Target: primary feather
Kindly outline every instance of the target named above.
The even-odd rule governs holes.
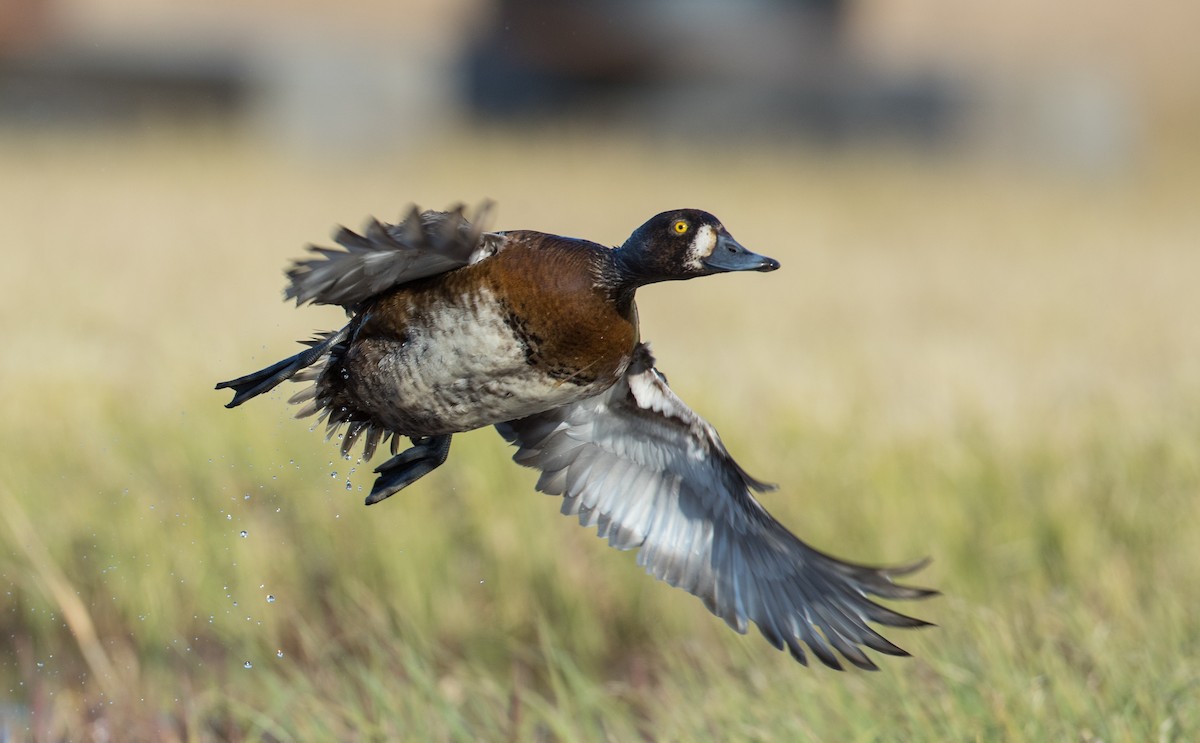
[[[714,429],[671,392],[646,346],[640,345],[623,380],[599,396],[498,426],[499,433],[519,447],[515,461],[542,470],[537,489],[563,498],[562,513],[577,516],[583,526],[593,526],[617,549],[639,549],[638,562],[652,575],[699,597],[708,609],[743,634],[752,621],[776,648],[786,648],[799,661],[806,662],[805,646],[827,666],[842,668],[834,651],[861,668],[876,669],[860,645],[891,655],[908,654],[869,627],[868,622],[910,628],[928,624],[880,605],[870,598],[917,599],[936,592],[897,584],[894,578],[919,569],[923,563],[895,568],[873,567],[840,561],[805,544],[771,516],[751,494],[769,487],[748,475],[730,456]]]

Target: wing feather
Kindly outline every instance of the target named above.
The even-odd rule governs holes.
[[[285,298],[295,299],[297,303],[335,304],[354,309],[369,299],[400,284],[446,272],[475,262],[495,252],[502,242],[502,235],[483,232],[483,226],[492,204],[484,201],[477,209],[471,220],[466,219],[463,206],[459,205],[447,212],[419,211],[414,205],[401,222],[391,225],[370,219],[361,235],[342,226],[333,237],[341,249],[312,246],[308,247],[317,257],[296,261],[287,272],[290,283],[285,292]]]
[[[928,624],[879,604],[871,598],[920,599],[937,592],[899,584],[894,579],[923,567],[924,562],[891,568],[862,565],[840,560],[806,545],[766,512],[751,493],[773,488],[751,477],[732,459],[715,430],[672,393],[646,346],[641,345],[624,378],[604,394],[496,427],[517,449],[515,461],[543,471],[536,487],[547,494],[563,496],[563,514],[576,515],[583,526],[598,526],[598,534],[619,549],[639,548],[638,561],[650,574],[697,596],[711,612],[742,634],[752,621],[769,643],[807,664],[806,649],[827,666],[841,670],[844,660],[862,669],[878,668],[862,648],[890,655],[908,655],[869,626],[868,622],[897,627],[916,627]]]

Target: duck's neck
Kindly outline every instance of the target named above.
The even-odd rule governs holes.
[[[654,267],[647,264],[644,252],[627,243],[607,252],[603,273],[603,284],[620,308],[628,307],[632,304],[636,290],[642,286],[668,279]]]
[[[664,256],[645,250],[644,246],[629,241],[612,251],[612,263],[621,284],[630,286],[634,289],[648,284],[675,279],[670,266],[664,263]]]

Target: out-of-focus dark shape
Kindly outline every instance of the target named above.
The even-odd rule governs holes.
[[[847,0],[745,0],[736,3],[713,0],[495,0],[494,17],[468,49],[466,68],[467,99],[474,114],[484,118],[517,119],[545,116],[563,116],[684,135],[753,135],[804,134],[829,142],[882,135],[925,144],[941,141],[950,135],[963,108],[962,94],[946,79],[927,74],[888,74],[873,68],[848,43]]]
[[[200,49],[164,54],[134,49],[90,49],[78,46],[62,47],[51,46],[31,53],[0,60],[0,121],[27,124],[68,124],[78,126],[125,123],[145,115],[157,115],[181,120],[208,117],[228,118],[239,113],[250,92],[242,60],[209,53]]]
[[[75,30],[71,10],[55,0],[17,0],[0,3],[0,124],[34,125],[63,124],[86,127],[102,123],[125,123],[144,114],[168,114],[180,118],[229,114],[239,109],[249,93],[244,61],[200,34],[186,43],[138,43],[135,35],[93,40]]]
[[[299,156],[339,157],[421,147],[454,124],[571,124],[583,129],[740,147],[759,137],[851,146],[880,143],[988,156],[1103,173],[1122,168],[1161,133],[1194,131],[1200,107],[1200,49],[1189,33],[1200,21],[1200,4],[1159,5],[1149,12],[1077,1],[971,4],[942,0],[869,3],[846,0],[410,0],[404,3],[369,0],[339,4],[277,0],[211,0],[205,3],[158,3],[151,0],[19,0],[0,4],[0,125],[128,126],[140,122],[217,120]]]

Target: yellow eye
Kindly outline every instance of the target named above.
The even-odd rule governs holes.
[[[673,225],[673,230],[676,234],[681,235],[686,233],[689,229],[689,225],[687,221],[683,220],[676,220]]]

